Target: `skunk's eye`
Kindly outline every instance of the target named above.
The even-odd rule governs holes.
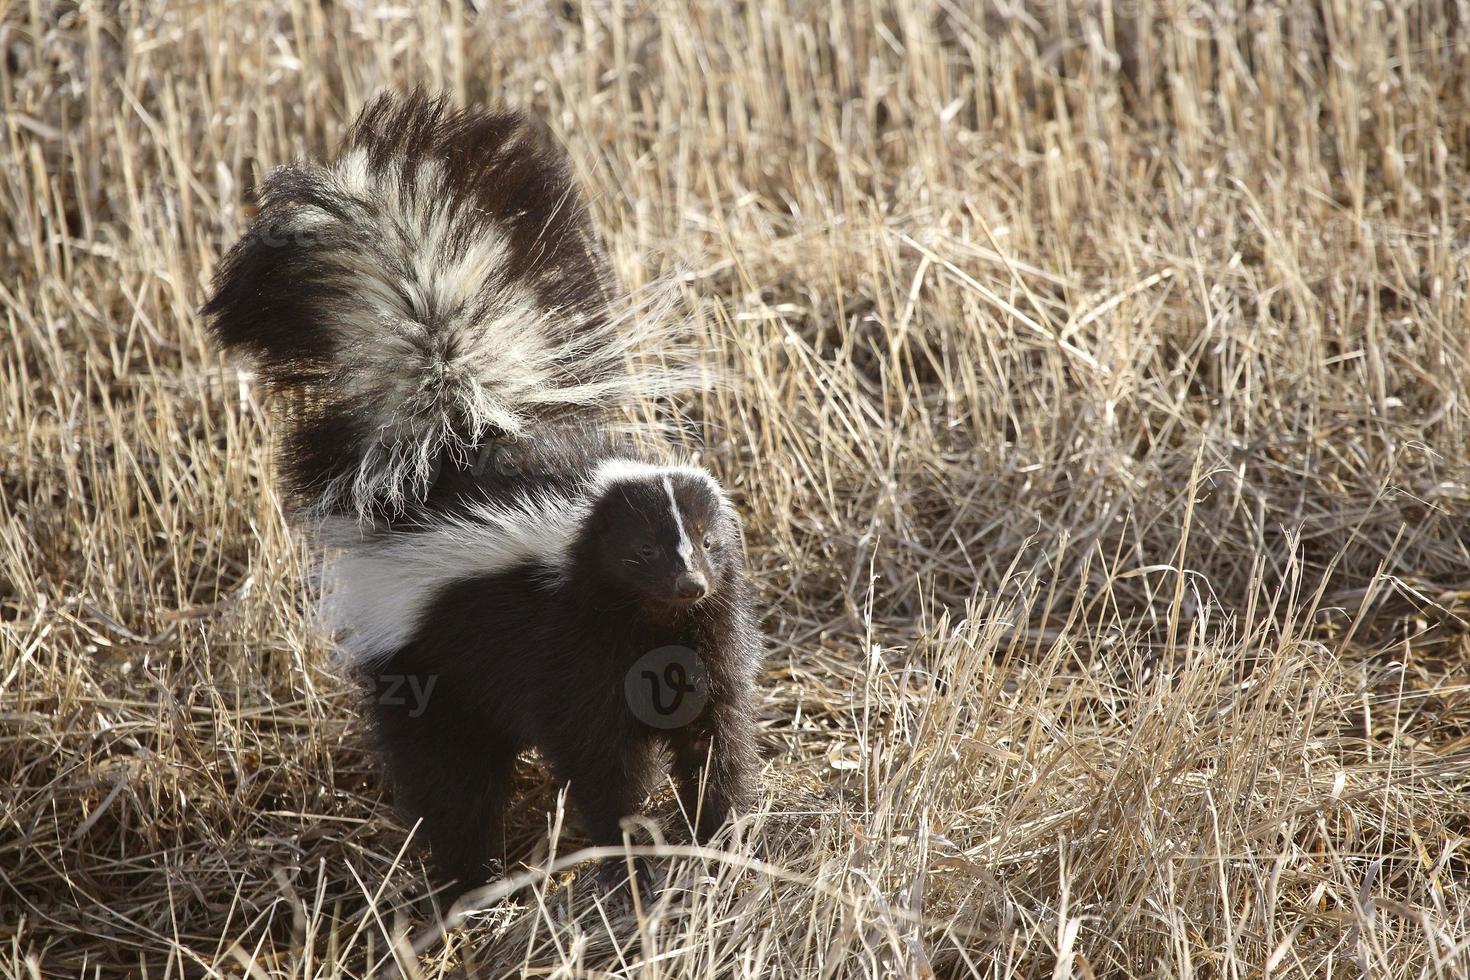
[[[703,540],[703,547],[706,551],[713,547],[713,541],[711,537],[705,536]]]
[[[655,548],[651,545],[645,544],[640,547],[639,552],[640,556],[646,559],[650,559],[654,557],[656,553]]]

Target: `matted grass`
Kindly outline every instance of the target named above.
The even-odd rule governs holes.
[[[0,973],[354,977],[384,971],[670,976],[1466,977],[1470,955],[1470,600],[1470,304],[1470,12],[1463,3],[1253,3],[652,2],[259,5],[11,3],[0,21],[0,420]],[[417,85],[541,112],[571,150],[626,283],[677,276],[685,313],[730,379],[723,392],[682,406],[744,513],[771,649],[762,687],[762,808],[747,819],[748,848],[666,858],[666,899],[637,915],[598,908],[574,865],[522,885],[440,937],[423,900],[423,865],[377,774],[349,681],[335,674],[310,619],[308,559],[271,488],[270,436],[258,390],[208,347],[196,310],[220,253],[244,228],[252,176],[271,164],[325,152],[372,91]],[[582,841],[541,771],[528,763],[511,833],[528,866],[574,854]]]

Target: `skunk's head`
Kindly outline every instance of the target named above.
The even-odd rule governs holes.
[[[739,520],[718,483],[704,471],[688,467],[660,467],[617,463],[600,469],[583,541],[582,558],[591,563],[600,582],[654,610],[691,607],[720,594],[741,567]]]

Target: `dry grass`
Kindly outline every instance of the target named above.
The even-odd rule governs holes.
[[[1463,2],[989,2],[664,2],[383,4],[35,3],[0,5],[0,318],[0,974],[340,976],[386,969],[658,976],[879,975],[1465,978],[1470,970],[1470,645],[1470,388],[1470,11]],[[711,464],[738,492],[772,644],[761,706],[767,757],[754,854],[668,859],[676,889],[637,919],[602,915],[572,870],[539,877],[434,943],[419,861],[374,769],[348,682],[333,674],[307,616],[306,560],[270,490],[269,436],[254,389],[207,346],[195,310],[221,250],[241,231],[253,168],[325,151],[372,90],[414,83],[541,111],[575,153],[621,273],[631,285],[682,265],[686,308],[732,376],[729,390],[687,410],[704,428]],[[526,862],[545,862],[554,792],[532,766],[513,823]],[[551,849],[564,857],[580,843],[571,825]]]

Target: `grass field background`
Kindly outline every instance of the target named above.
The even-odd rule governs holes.
[[[224,3],[0,3],[0,973],[13,976],[473,975],[1130,977],[1465,977],[1470,970],[1470,385],[1470,7],[1444,2],[797,2]],[[665,900],[636,916],[599,908],[576,867],[525,876],[486,912],[440,936],[426,911],[422,862],[376,771],[351,682],[335,673],[310,615],[309,559],[276,498],[263,394],[209,347],[196,312],[220,255],[248,222],[250,187],[269,165],[325,154],[372,92],[415,85],[538,112],[568,146],[626,285],[673,277],[685,315],[729,384],[682,406],[743,513],[770,646],[761,692],[762,807],[747,819],[748,848],[668,859]],[[511,831],[527,865],[573,855],[582,842],[545,776],[528,763]]]

